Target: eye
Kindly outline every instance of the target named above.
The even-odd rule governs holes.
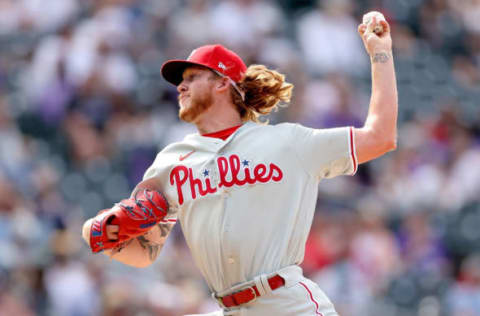
[[[184,79],[186,81],[190,82],[194,80],[197,75],[195,74],[191,74],[187,75]]]

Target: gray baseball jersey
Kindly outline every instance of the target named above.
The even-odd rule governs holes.
[[[212,291],[220,292],[236,284],[248,281],[261,274],[273,272],[290,265],[300,264],[304,257],[304,248],[313,218],[320,180],[346,174],[355,174],[357,167],[354,144],[353,128],[313,129],[296,124],[286,123],[271,126],[247,122],[225,140],[194,134],[188,135],[183,141],[169,145],[160,152],[152,165],[145,173],[144,178],[158,177],[163,185],[164,192],[181,225],[187,243],[194,259]]]

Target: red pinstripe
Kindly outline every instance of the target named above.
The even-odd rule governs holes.
[[[177,221],[177,219],[167,219],[169,220],[163,220],[159,222],[161,223],[176,223]]]
[[[299,282],[306,290],[309,294],[311,301],[315,304],[316,308],[315,312],[316,312],[317,315],[323,316],[323,314],[318,311],[319,307],[319,305],[317,301],[313,298],[313,294],[312,293],[307,286],[303,282]]]

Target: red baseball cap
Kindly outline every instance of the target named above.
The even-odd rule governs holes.
[[[230,78],[235,83],[240,81],[243,77],[247,69],[246,65],[237,54],[221,45],[220,44],[202,46],[194,50],[186,60],[169,60],[164,63],[161,68],[161,74],[167,81],[177,86],[181,83],[183,72],[186,68],[193,65],[204,66],[214,71],[220,75]]]

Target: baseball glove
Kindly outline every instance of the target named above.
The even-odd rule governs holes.
[[[168,209],[168,202],[160,192],[145,189],[142,191],[138,191],[133,197],[123,200],[114,207],[110,209],[102,210],[92,221],[90,232],[90,245],[92,252],[97,253],[106,249],[111,249],[123,242],[130,239],[144,234],[167,215]],[[119,225],[118,239],[114,240],[108,239],[106,229],[107,225]]]

